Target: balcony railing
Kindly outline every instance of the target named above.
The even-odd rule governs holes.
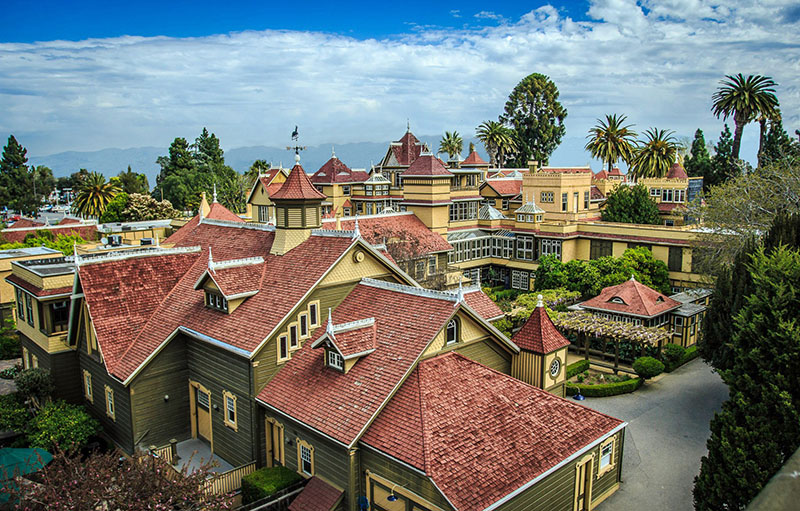
[[[241,482],[243,477],[254,472],[256,468],[256,462],[253,461],[229,471],[217,474],[206,482],[204,489],[206,493],[215,494],[225,494],[235,492],[241,489]]]
[[[469,185],[463,186],[455,185],[451,185],[450,190],[453,191],[475,191],[479,189],[480,188],[476,185]]]

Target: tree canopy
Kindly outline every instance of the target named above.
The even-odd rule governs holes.
[[[476,131],[476,135],[483,145],[489,155],[491,167],[502,167],[505,163],[505,157],[516,152],[517,148],[515,140],[515,132],[511,129],[499,122],[490,120],[484,122],[479,125]]]
[[[121,172],[115,177],[111,178],[111,181],[116,181],[122,192],[129,194],[145,194],[150,192],[149,182],[146,175],[132,171],[130,164],[126,171]]]
[[[607,169],[610,173],[617,161],[621,160],[628,164],[632,162],[637,144],[636,139],[637,134],[631,129],[633,125],[624,125],[627,119],[625,115],[618,116],[614,114],[607,115],[605,121],[598,119],[596,125],[589,130],[588,141],[585,147],[593,156],[607,163]]]
[[[463,149],[463,140],[460,134],[456,131],[450,132],[446,131],[440,142],[439,149],[440,152],[447,153],[451,159],[459,156]]]
[[[91,217],[100,218],[108,205],[114,197],[120,190],[118,185],[112,182],[106,182],[105,177],[101,174],[97,172],[92,172],[89,176],[82,184],[74,201],[74,207],[77,213],[84,217]]]
[[[604,207],[601,213],[602,220],[608,222],[616,222],[658,225],[662,223],[657,205],[650,196],[647,187],[640,185],[630,186],[618,185],[608,193]]]
[[[115,196],[113,200],[109,203],[99,220],[103,223],[110,222],[133,222],[176,218],[180,216],[180,212],[174,209],[168,201],[157,201],[151,196],[137,193],[129,194],[122,192]]]
[[[550,156],[560,143],[566,131],[564,121],[567,115],[567,111],[558,100],[559,94],[558,89],[548,76],[537,73],[533,73],[522,79],[512,91],[504,107],[504,112],[500,117],[500,121],[513,129],[516,136],[517,151],[515,161],[516,167],[526,167],[529,160],[536,160],[542,165],[547,165]]]
[[[710,173],[712,162],[706,143],[702,129],[697,129],[692,142],[689,155],[684,160],[684,167],[689,177],[704,177]]]
[[[651,177],[664,177],[676,160],[678,147],[672,131],[651,128],[643,132],[646,138],[636,150],[631,163],[630,175],[636,178]]]
[[[726,75],[725,79],[720,81],[720,86],[712,97],[713,102],[712,111],[717,117],[722,117],[724,121],[729,117],[733,117],[735,129],[732,147],[732,153],[734,160],[738,160],[742,135],[744,126],[760,117],[773,120],[777,115],[778,102],[775,92],[776,83],[769,77],[758,75],[750,75],[746,77],[740,73],[736,75]]]
[[[3,149],[2,158],[0,162],[0,205],[4,205],[13,210],[17,210],[24,214],[35,213],[44,200],[54,188],[56,182],[51,169],[45,166],[27,166],[27,150],[21,146],[14,136],[10,134],[7,144]]]

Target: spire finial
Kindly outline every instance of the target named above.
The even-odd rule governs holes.
[[[300,160],[300,156],[299,152],[296,152],[294,159],[295,159],[295,164],[298,165],[299,165]]]
[[[208,259],[208,269],[213,271],[214,269],[214,264],[212,254],[212,248],[209,244]]]
[[[408,117],[407,120],[407,132],[410,132],[410,121]]]
[[[542,307],[544,306],[543,301],[543,296],[542,294],[538,294],[537,299],[537,303],[536,307]]]
[[[77,244],[75,241],[73,244],[73,253],[74,263],[77,268],[79,265],[79,257],[77,251]]]
[[[215,203],[217,202],[217,193],[216,184],[214,181],[213,188],[213,198],[212,202]]]
[[[635,276],[636,275],[632,274],[630,280],[630,281],[634,281],[634,282],[636,281]]]
[[[331,339],[335,339],[333,328],[332,316],[332,312],[330,307],[329,306],[329,311],[328,320],[326,328],[326,335]]]
[[[354,226],[353,239],[357,239],[361,236],[358,221],[358,215],[356,215]]]
[[[462,284],[461,280],[459,279],[457,295],[456,306],[460,303],[464,301],[464,296]]]
[[[156,234],[155,237],[155,245],[156,247],[160,247],[160,242],[158,234]]]
[[[335,146],[333,144],[332,146],[332,153],[331,157],[334,158],[336,158],[335,150]]]

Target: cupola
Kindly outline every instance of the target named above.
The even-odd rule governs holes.
[[[311,230],[321,227],[321,203],[327,197],[315,188],[310,179],[299,162],[299,155],[295,155],[296,162],[285,182],[270,198],[275,205],[276,225],[275,238],[270,253],[274,255],[283,255],[306,240],[311,234]]]

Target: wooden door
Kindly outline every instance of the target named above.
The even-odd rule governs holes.
[[[197,431],[198,438],[211,442],[211,425],[210,402],[210,394],[200,388],[196,388],[196,409]]]
[[[283,445],[283,432],[282,427],[275,422],[271,421],[267,421],[266,424],[267,446],[268,446],[267,459],[268,466],[278,466],[284,464]]]
[[[575,507],[575,511],[589,511],[591,502],[592,463],[593,459],[590,458],[578,465],[576,470]]]

